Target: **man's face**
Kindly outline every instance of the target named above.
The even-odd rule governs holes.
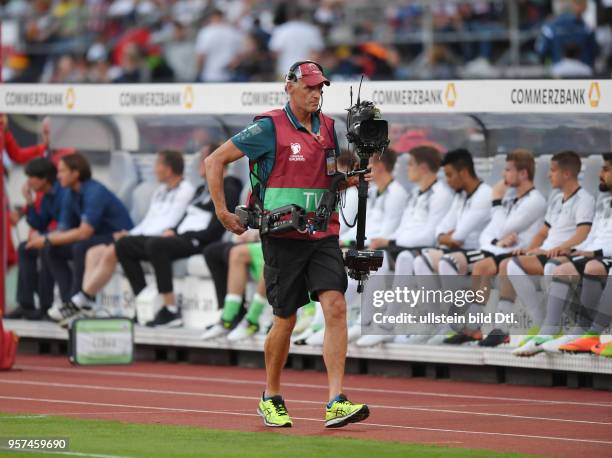
[[[519,172],[516,167],[513,161],[506,161],[503,176],[505,185],[511,187],[516,187],[520,184],[519,177]]]
[[[33,176],[28,176],[27,179],[28,184],[30,188],[31,189],[35,192],[40,192],[44,189],[45,185],[47,182],[45,179]]]
[[[77,170],[73,170],[66,166],[64,162],[60,160],[58,166],[58,170],[57,177],[59,182],[62,187],[73,187],[78,181],[79,177],[79,173]]]
[[[411,182],[418,182],[421,178],[424,172],[423,169],[424,164],[419,164],[411,154],[408,161],[408,177]]]
[[[295,83],[288,83],[287,89],[290,98],[297,107],[302,110],[311,113],[315,113],[319,108],[322,94],[322,90],[324,83],[322,83],[316,86],[308,86],[304,84],[302,80],[299,80]]]
[[[463,190],[464,184],[463,174],[458,170],[451,164],[444,165],[444,171],[447,183],[450,188],[457,192]]]
[[[549,170],[548,177],[550,181],[552,187],[556,189],[560,189],[563,185],[567,179],[567,174],[561,169],[556,161],[551,161],[550,169]]]
[[[600,174],[599,179],[600,177],[599,190],[602,192],[612,192],[612,161],[604,161]]]
[[[170,167],[166,165],[161,155],[158,155],[155,162],[154,171],[158,181],[161,183],[165,183],[172,175]]]
[[[386,169],[382,161],[374,161],[371,157],[369,161],[369,166],[371,169],[374,182],[378,185],[384,184],[384,179],[387,175]]]

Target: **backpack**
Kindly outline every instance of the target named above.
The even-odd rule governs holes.
[[[17,350],[18,336],[12,331],[4,330],[1,318],[0,321],[0,370],[10,370],[14,364]]]

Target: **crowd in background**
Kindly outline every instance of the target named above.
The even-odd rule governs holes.
[[[502,69],[515,66],[509,59],[510,45],[509,2],[502,0],[485,1],[385,2],[349,2],[345,0],[262,1],[242,0],[2,0],[0,4],[4,35],[3,79],[10,82],[93,83],[272,81],[280,78],[292,62],[313,57],[321,62],[332,79],[353,79],[364,73],[369,79],[449,79],[465,77],[504,77]],[[520,67],[541,69],[524,75],[567,77],[610,76],[612,6],[602,0],[519,0],[512,33],[520,34]],[[595,12],[595,21],[586,19],[585,10],[589,3]],[[425,37],[431,31],[433,35],[431,46],[425,46]]]

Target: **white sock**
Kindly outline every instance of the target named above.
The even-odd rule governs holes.
[[[572,285],[558,278],[553,278],[549,292],[546,307],[546,314],[540,330],[539,334],[544,335],[556,335],[560,330],[562,325],[561,320],[563,310],[569,299],[572,293]]]
[[[176,305],[172,304],[163,305],[170,311],[170,312],[175,314],[178,313],[178,307]]]
[[[84,293],[80,291],[74,295],[71,299],[71,300],[78,308],[82,308],[86,306],[90,306],[92,305],[90,300],[83,294]]]
[[[500,299],[497,305],[497,310],[502,313],[507,314],[512,313],[514,306],[514,302],[507,299]],[[496,325],[498,328],[507,333],[509,332],[508,324],[504,322]]]
[[[395,272],[396,275],[415,275],[414,266],[415,258],[411,251],[407,250],[401,252],[396,259]]]
[[[521,267],[513,258],[508,265],[508,277],[517,295],[526,306],[527,310],[535,325],[539,325],[542,323],[544,316],[544,309],[541,302],[541,297],[538,292],[534,283],[525,271]]]

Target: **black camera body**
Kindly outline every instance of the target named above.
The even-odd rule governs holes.
[[[307,230],[307,224],[306,211],[301,207],[292,204],[269,211],[263,212],[257,207],[248,207],[243,205],[235,207],[235,213],[238,217],[242,226],[255,229],[259,229],[262,235],[269,234],[278,234],[294,230],[303,231]]]
[[[382,266],[384,255],[382,250],[366,250],[350,249],[345,252],[344,259],[345,266],[348,268],[349,276],[356,280],[364,280],[370,272],[379,270],[378,269]]]
[[[359,101],[348,109],[347,124],[347,138],[349,142],[355,145],[357,153],[361,157],[369,157],[376,153],[380,154],[385,150],[389,143],[388,134],[388,122],[380,118],[380,112],[371,101]]]

